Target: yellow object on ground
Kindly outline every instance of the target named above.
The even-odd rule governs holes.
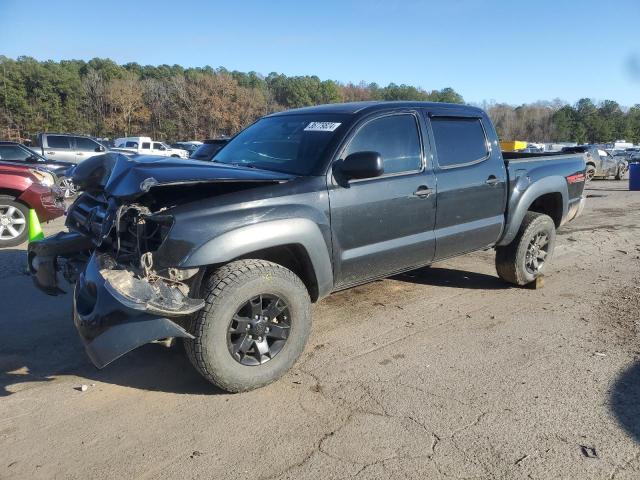
[[[500,141],[501,151],[512,152],[520,150],[527,148],[527,141],[519,141],[516,140],[512,141]]]
[[[40,240],[44,239],[44,235],[36,212],[34,209],[29,209],[29,222],[28,226],[29,238],[28,237],[29,242]]]

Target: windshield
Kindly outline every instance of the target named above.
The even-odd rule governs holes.
[[[235,137],[214,157],[213,161],[221,163],[242,165],[300,175],[308,175],[314,170],[329,144],[343,124],[344,116],[320,114],[298,115],[287,115],[263,118],[243,131]]]

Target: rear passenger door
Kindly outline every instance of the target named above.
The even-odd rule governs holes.
[[[44,144],[43,149],[45,157],[55,160],[74,162],[78,162],[77,161],[73,137],[66,135],[51,135],[43,135],[42,139]]]
[[[350,181],[340,184],[334,175],[329,178],[329,192],[334,262],[334,274],[336,285],[340,288],[429,263],[434,255],[435,180],[431,171],[426,165],[423,150],[423,129],[417,113],[404,111],[377,115],[362,121],[350,135],[337,157],[335,165],[352,153],[374,150],[382,155],[385,173],[380,177]]]
[[[437,214],[435,229],[436,244],[435,259],[438,260],[491,246],[498,240],[504,226],[506,202],[506,169],[497,142],[491,145],[486,132],[491,126],[482,116],[467,116],[444,113],[428,115],[433,139],[438,187]]]

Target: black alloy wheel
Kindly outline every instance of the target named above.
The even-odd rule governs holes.
[[[285,302],[278,296],[269,294],[262,294],[252,298],[240,307],[229,323],[227,334],[227,345],[230,353],[235,360],[243,365],[251,366],[264,364],[276,356],[282,349],[287,341],[291,327],[291,317],[289,309]]]

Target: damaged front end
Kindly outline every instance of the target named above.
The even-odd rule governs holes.
[[[58,277],[60,273],[73,287],[73,312],[74,322],[93,363],[100,369],[136,347],[161,339],[179,337],[193,338],[187,331],[189,316],[204,306],[204,300],[191,298],[191,284],[199,270],[154,269],[153,253],[159,246],[171,226],[171,216],[156,215],[146,206],[137,204],[123,205],[107,201],[99,195],[85,193],[70,207],[66,224],[72,232],[58,234],[41,241],[30,244],[28,256],[30,269],[37,286],[46,293],[52,295],[63,293]]]
[[[73,310],[74,322],[93,363],[100,368],[135,348],[150,342],[173,337],[194,338],[188,331],[191,316],[205,305],[199,297],[199,286],[205,268],[177,268],[189,249],[190,241],[167,241],[175,224],[174,207],[193,205],[189,211],[197,210],[199,201],[217,194],[249,188],[258,184],[272,184],[286,181],[282,174],[218,165],[207,162],[146,157],[130,158],[113,152],[89,158],[76,166],[73,175],[73,183],[83,192],[69,208],[66,223],[69,231],[30,244],[28,252],[29,269],[38,288],[50,295],[64,294],[59,275],[73,286]],[[198,234],[198,226],[192,231],[181,233],[188,235]]]

